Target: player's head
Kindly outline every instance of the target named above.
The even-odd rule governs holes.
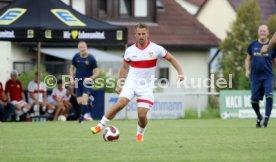
[[[38,81],[38,76],[40,79],[41,81],[41,78],[42,74],[37,72],[35,72],[35,81]]]
[[[136,41],[138,43],[142,46],[146,45],[146,44],[148,40],[149,33],[148,32],[148,27],[144,24],[138,24],[136,27],[135,31]]]
[[[80,41],[78,44],[78,48],[81,55],[87,54],[87,45],[85,41]]]
[[[58,89],[62,89],[63,87],[63,83],[62,79],[58,79],[57,81],[57,85]]]
[[[10,75],[11,76],[11,80],[16,80],[18,75],[18,74],[17,70],[13,70]]]
[[[268,38],[269,34],[269,30],[267,25],[260,25],[258,29],[258,36],[259,40],[264,41],[266,41]]]

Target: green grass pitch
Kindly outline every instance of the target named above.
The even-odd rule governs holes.
[[[113,121],[108,125],[115,125],[120,131],[120,139],[116,142],[105,142],[102,138],[102,134],[92,135],[89,130],[90,126],[94,125],[99,121],[88,122],[81,124],[74,122],[68,122],[6,123],[0,123],[0,162],[54,162],[58,161],[63,162],[86,162],[90,161],[97,162],[111,162],[115,161],[120,162],[154,162],[168,162],[172,161],[187,162],[273,162],[276,158],[276,120],[272,119],[268,128],[255,129],[255,119],[233,119],[229,120],[211,119],[199,119],[197,120],[150,120],[145,136],[145,141],[139,144],[135,140],[136,126],[137,120],[127,120]]]

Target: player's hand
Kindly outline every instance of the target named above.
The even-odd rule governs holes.
[[[115,91],[116,91],[117,94],[120,94],[122,90],[122,88],[121,87],[117,87]]]
[[[93,79],[91,78],[86,78],[85,77],[84,82],[88,83],[92,83],[93,81]]]
[[[183,81],[185,78],[183,74],[182,75],[178,75],[178,79],[179,81]]]
[[[260,54],[264,54],[268,52],[268,45],[263,45],[260,52],[262,53]]]
[[[247,79],[250,79],[250,71],[246,71],[245,75]]]

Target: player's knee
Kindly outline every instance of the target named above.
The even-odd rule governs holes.
[[[120,98],[116,104],[118,108],[118,109],[122,109],[127,105],[128,101],[121,99]]]
[[[266,99],[273,99],[273,95],[269,94],[270,95],[266,95]]]
[[[143,112],[138,112],[138,118],[141,119],[146,119],[147,117],[147,113]]]
[[[257,100],[251,100],[251,104],[259,104],[259,101]]]

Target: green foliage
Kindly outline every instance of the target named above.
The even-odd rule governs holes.
[[[227,32],[227,36],[224,41],[220,44],[220,48],[223,54],[223,55],[220,61],[220,67],[223,73],[224,78],[228,80],[229,74],[233,74],[233,89],[249,89],[250,85],[249,81],[245,77],[245,73],[244,62],[246,55],[247,48],[249,44],[252,40],[257,39],[257,31],[261,18],[260,13],[260,9],[256,0],[250,0],[243,2],[237,11],[237,15],[236,19],[233,23],[229,32]]]
[[[96,80],[95,84],[93,88],[93,89],[98,90],[100,89],[105,91],[107,93],[114,93],[116,88],[117,83],[117,79],[109,76],[108,77],[106,72],[101,70],[100,74]]]
[[[271,35],[273,35],[274,32],[275,34],[276,30],[276,15],[272,15],[267,21],[266,24],[268,27]]]
[[[34,66],[32,70],[27,72],[20,73],[18,77],[18,78],[22,83],[23,88],[26,90],[28,87],[29,82],[35,79],[35,73],[37,70],[37,66]],[[42,82],[46,76],[50,74],[49,73],[45,71],[45,67],[42,65],[40,65],[40,70],[41,68],[40,72],[42,73],[42,77],[40,79]]]

